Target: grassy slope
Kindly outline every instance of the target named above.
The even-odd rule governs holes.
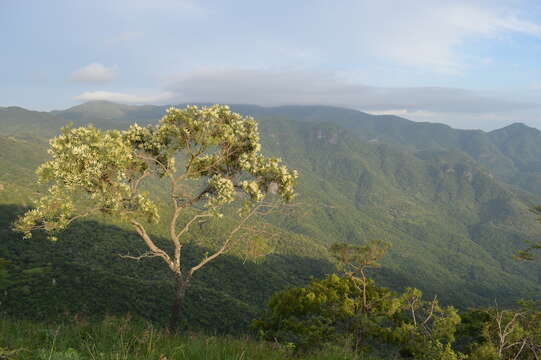
[[[89,324],[82,320],[75,318],[61,325],[14,321],[0,319],[0,358],[27,360],[31,359],[70,360],[92,359],[115,360],[121,359],[126,360],[166,359],[173,360],[281,360],[289,358],[319,360],[344,360],[367,359],[367,357],[354,354],[346,348],[336,347],[324,350],[319,353],[302,356],[292,356],[292,351],[287,346],[256,341],[247,337],[242,338],[207,336],[192,333],[183,335],[168,335],[164,331],[149,324],[145,324],[124,318],[114,318],[110,317],[98,324]]]

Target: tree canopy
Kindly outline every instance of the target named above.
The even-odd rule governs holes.
[[[50,141],[50,160],[41,165],[37,171],[40,182],[48,185],[47,193],[38,200],[34,209],[30,210],[16,222],[15,229],[24,233],[25,238],[31,237],[32,231],[42,229],[53,236],[77,219],[100,213],[121,219],[131,225],[148,247],[147,253],[131,258],[160,257],[175,275],[177,287],[177,301],[174,312],[178,312],[188,283],[194,273],[210,261],[232,248],[243,235],[249,220],[261,215],[272,205],[263,199],[269,193],[272,201],[289,202],[294,196],[294,186],[298,175],[296,171],[291,171],[277,158],[267,158],[262,153],[256,120],[230,111],[227,106],[214,105],[209,107],[188,106],[184,109],[169,108],[158,124],[142,127],[135,124],[124,130],[101,130],[92,126],[63,128],[61,134]],[[222,237],[218,246],[188,269],[182,263],[181,250],[193,225],[212,218],[221,218],[227,210],[237,222]],[[173,251],[169,252],[155,243],[147,231],[148,223],[162,223],[166,225]],[[164,197],[170,206],[165,212],[159,204]],[[166,195],[161,198],[158,193],[167,185]],[[171,327],[178,321],[178,314],[173,316]],[[162,219],[164,213],[168,220]]]

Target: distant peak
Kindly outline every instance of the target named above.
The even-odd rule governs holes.
[[[9,106],[7,107],[0,107],[0,109],[10,110],[23,111],[30,111],[22,107],[18,106]]]
[[[114,104],[114,102],[106,100],[92,100],[82,103],[82,105],[89,104]]]
[[[122,106],[122,104],[116,103],[110,101],[104,100],[93,100],[91,101],[85,102],[75,106],[73,107],[84,107],[105,106]]]
[[[495,135],[501,137],[501,136],[505,137],[528,136],[538,136],[540,132],[538,129],[528,126],[525,124],[520,122],[516,122],[504,127],[490,132],[490,134]]]
[[[532,131],[532,130],[536,131],[538,130],[525,124],[521,122],[516,122],[509,125],[499,129],[493,131],[493,132],[508,131],[514,131],[512,132],[521,131]]]
[[[112,111],[110,110],[119,111],[130,106],[121,104],[108,101],[104,100],[92,100],[69,108],[63,111],[66,112],[93,112]]]
[[[41,113],[44,111],[34,110],[29,110],[19,106],[10,106],[6,107],[0,107],[0,111],[6,112],[21,113]]]
[[[532,129],[532,128],[521,122],[515,122],[503,128],[512,129]]]

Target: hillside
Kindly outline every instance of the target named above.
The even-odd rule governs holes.
[[[400,117],[388,115],[372,115],[353,110],[319,106],[286,106],[275,108],[261,108],[250,106],[240,106],[237,110],[246,113],[250,113],[257,117],[280,117],[315,123],[332,122],[346,129],[365,141],[397,145],[412,151],[428,150],[461,151],[489,170],[504,181],[541,196],[541,146],[541,131],[519,123],[512,124],[504,128],[488,132],[477,130],[458,130],[443,124],[414,122]]]
[[[233,105],[232,110],[255,116],[260,123],[264,153],[282,157],[288,165],[301,173],[297,213],[268,219],[279,235],[273,240],[274,254],[255,264],[235,256],[226,257],[196,276],[196,286],[189,293],[191,307],[197,305],[200,312],[187,320],[204,328],[213,327],[226,331],[244,327],[275,290],[306,283],[311,276],[319,277],[333,269],[326,259],[325,247],[336,241],[356,243],[379,239],[391,242],[393,246],[382,268],[372,273],[382,285],[398,288],[415,285],[430,294],[438,294],[443,301],[464,307],[493,303],[510,303],[521,297],[538,297],[541,292],[541,265],[516,263],[511,256],[528,241],[541,237],[541,229],[528,209],[541,202],[541,167],[535,159],[541,155],[541,137],[538,130],[517,124],[492,132],[457,130],[441,124],[419,123],[392,116],[375,116],[352,110],[328,107],[300,106],[265,108],[248,105]],[[142,248],[132,231],[100,219],[83,222],[61,235],[61,241],[52,244],[39,237],[27,242],[9,230],[9,225],[38,189],[33,183],[33,171],[46,157],[47,139],[66,123],[83,124],[90,122],[104,128],[123,128],[134,122],[141,124],[155,122],[166,107],[121,105],[96,101],[62,111],[42,113],[16,108],[0,108],[0,207],[0,256],[10,260],[11,284],[2,301],[11,312],[35,317],[42,313],[58,314],[65,310],[95,314],[130,311],[151,319],[164,320],[160,310],[168,307],[170,284],[160,263],[153,261],[135,263],[120,259],[117,254],[123,251],[134,253]],[[199,235],[211,238],[217,228],[209,227]],[[59,300],[68,297],[75,300],[66,306]],[[210,325],[218,317],[223,323]],[[192,253],[204,250],[193,246]]]

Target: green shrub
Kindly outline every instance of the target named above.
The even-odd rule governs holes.
[[[352,348],[365,353],[393,353],[405,357],[413,357],[417,359],[459,359],[463,356],[453,350],[456,327],[461,322],[457,311],[451,307],[441,307],[436,299],[429,301],[422,300],[422,293],[417,289],[407,289],[405,293],[399,296],[387,289],[378,286],[370,279],[366,284],[366,298],[363,298],[363,281],[353,277],[340,277],[331,274],[326,279],[314,281],[305,288],[293,288],[276,294],[271,300],[267,309],[253,325],[264,339],[285,344],[294,344],[296,352],[314,351],[328,345],[349,343]]]

